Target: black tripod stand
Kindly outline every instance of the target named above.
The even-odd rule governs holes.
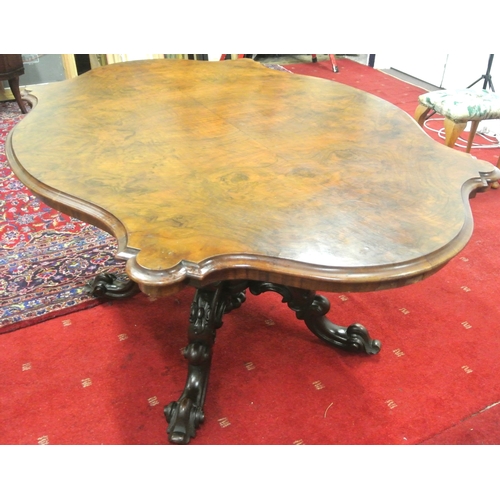
[[[495,92],[493,85],[491,74],[490,74],[494,56],[493,54],[490,54],[489,57],[487,69],[486,74],[482,75],[479,79],[472,83],[468,88],[472,87],[473,86],[479,82],[484,79],[483,89],[485,90],[489,86],[492,92]]]

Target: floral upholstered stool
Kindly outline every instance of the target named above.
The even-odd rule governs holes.
[[[494,119],[500,119],[500,96],[485,89],[478,90],[469,88],[461,90],[443,90],[430,92],[419,96],[419,104],[415,112],[415,120],[423,127],[425,121],[431,111],[444,116],[445,144],[450,147],[454,147],[456,141],[465,128],[468,122],[472,122],[467,143],[466,152],[470,152],[479,123],[483,120]],[[497,188],[498,182],[491,186]],[[497,165],[500,166],[500,157]]]

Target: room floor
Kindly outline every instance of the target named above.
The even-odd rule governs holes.
[[[311,54],[306,54],[292,55],[289,54],[285,55],[257,55],[253,58],[264,63],[271,63],[284,65],[289,64],[307,63],[311,62]],[[368,64],[368,54],[350,54],[348,55],[336,55],[336,58],[341,58],[345,57],[360,63],[363,64]],[[327,61],[329,57],[328,54],[317,54],[318,61]]]
[[[254,59],[264,63],[268,63],[286,65],[312,62],[310,54],[306,54],[292,55],[289,54],[285,55],[254,55]],[[394,77],[430,91],[439,90],[439,88],[401,72],[390,68],[385,68],[380,70]],[[346,58],[357,62],[361,64],[368,65],[369,58],[369,54],[335,54],[336,58],[339,59]],[[328,54],[317,54],[318,61],[328,61]]]

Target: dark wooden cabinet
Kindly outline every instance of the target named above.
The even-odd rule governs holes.
[[[0,81],[7,80],[9,83],[10,88],[23,114],[27,113],[26,107],[20,93],[19,84],[19,79],[20,75],[24,74],[24,67],[22,55],[18,54],[0,54]]]

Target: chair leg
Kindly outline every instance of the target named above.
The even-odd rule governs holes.
[[[429,108],[421,104],[419,104],[416,109],[414,116],[415,119],[422,128],[426,119],[428,115],[432,110],[433,112],[432,108]]]
[[[335,73],[339,72],[337,62],[334,54],[329,54],[329,58],[331,63],[333,72]]]
[[[472,121],[471,124],[471,129],[470,129],[468,141],[466,151],[467,153],[471,153],[470,152],[477,129],[480,122],[481,121]]]
[[[22,113],[26,115],[27,111],[24,102],[22,99],[19,87],[19,75],[8,80],[10,88],[14,96],[16,101],[20,108]]]
[[[451,120],[447,118],[444,119],[445,137],[445,145],[452,148],[454,147],[457,140],[460,135],[466,127],[467,123],[465,122],[458,123]]]
[[[329,55],[330,62],[332,66],[332,71],[336,73],[339,72],[337,62],[335,56],[336,55],[330,54]],[[317,55],[315,54],[311,54],[313,64],[317,62]]]

